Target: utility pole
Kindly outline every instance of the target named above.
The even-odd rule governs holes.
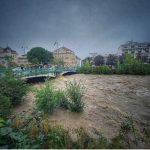
[[[22,46],[24,56],[26,54],[26,50],[29,48],[26,46]]]

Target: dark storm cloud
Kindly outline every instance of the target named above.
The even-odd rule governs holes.
[[[51,50],[55,47],[53,45],[56,40],[63,45],[73,50],[82,58],[86,57],[89,52],[93,51],[97,52],[101,54],[110,53],[115,53],[119,45],[129,40],[133,40],[141,42],[150,41],[150,35],[149,37],[150,29],[150,1],[148,0],[0,0],[0,46],[6,46],[7,43],[19,52],[22,46],[28,46],[30,50],[30,48],[34,46],[41,46]]]

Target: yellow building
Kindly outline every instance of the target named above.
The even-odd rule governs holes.
[[[75,55],[75,53],[71,50],[65,47],[60,47],[62,48],[59,48],[55,50],[54,49],[53,56],[55,60],[62,60],[63,61],[63,65],[66,66],[80,66],[81,62],[81,59]]]
[[[21,55],[23,56],[19,56],[17,61],[17,65],[22,66],[29,65],[29,63],[26,55]]]

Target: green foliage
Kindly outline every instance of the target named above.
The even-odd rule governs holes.
[[[0,128],[3,127],[4,127],[5,123],[4,119],[2,118],[0,118]]]
[[[117,66],[115,67],[117,68],[112,69],[107,65],[102,65],[94,67],[92,67],[89,61],[87,61],[84,63],[83,64],[78,70],[77,68],[77,73],[92,74],[113,74],[111,73],[120,74],[129,74],[142,75],[146,75],[150,74],[150,64],[142,64],[139,60],[135,59],[129,54],[128,54],[124,56],[122,56],[122,63]],[[117,63],[117,57],[112,55],[108,56],[110,57],[108,61],[111,61],[107,64],[116,65]]]
[[[98,66],[104,64],[104,57],[100,55],[98,55],[94,58],[94,62],[96,66]]]
[[[41,47],[35,47],[31,49],[27,54],[27,59],[31,62],[35,64],[38,63],[47,63],[53,59],[53,55],[52,52],[50,52],[45,49]]]
[[[77,70],[78,73],[83,73],[88,74],[92,73],[92,67],[90,61],[86,60],[80,68],[78,69]]]
[[[0,117],[5,118],[7,118],[10,114],[11,103],[9,98],[1,94],[0,95]]]
[[[109,65],[116,65],[118,60],[117,56],[112,54],[109,54],[107,60],[106,64]]]
[[[68,109],[68,101],[64,91],[59,90],[59,91],[56,92],[56,94],[58,101],[58,106],[62,107],[66,109]]]
[[[98,138],[93,138],[88,135],[86,131],[82,128],[76,129],[75,132],[77,135],[77,139],[76,141],[72,140],[72,139],[69,134],[69,131],[65,130],[60,126],[56,125],[57,126],[52,126],[50,125],[48,120],[43,118],[39,119],[39,116],[36,115],[36,113],[32,113],[32,115],[30,115],[30,119],[28,121],[23,118],[22,119],[17,117],[11,120],[10,123],[5,125],[4,127],[0,128],[0,148],[7,148],[28,149],[57,149],[67,149],[80,148],[78,149],[84,148],[88,149],[91,148],[95,149],[96,148],[107,148],[108,144],[107,140],[102,134],[97,131],[98,132],[94,134],[96,134]],[[16,125],[18,126],[16,129]]]
[[[103,66],[99,66],[95,68],[97,74],[111,74],[112,72],[112,71],[109,66],[105,65],[101,65]]]
[[[52,83],[47,81],[44,87],[36,92],[36,98],[35,102],[38,109],[46,114],[51,113],[52,113],[54,108],[57,106],[63,107],[64,108],[69,109],[72,111],[81,112],[83,109],[84,103],[83,105],[82,99],[84,91],[84,87],[79,83],[75,82],[77,81],[71,82],[66,83],[66,89],[65,91],[59,90],[54,90]]]
[[[82,100],[82,99],[84,92],[84,86],[81,85],[79,81],[79,84],[78,82],[74,80],[73,82],[69,81],[71,82],[66,83],[66,94],[68,101],[68,108],[72,111],[79,112],[83,111],[84,104]]]
[[[53,110],[57,104],[58,103],[58,99],[56,93],[53,88],[52,85],[52,83],[51,85],[48,81],[46,84],[42,89],[38,90],[37,90],[35,103],[36,103],[37,108],[42,111],[46,114],[48,113],[52,113],[53,111]]]
[[[0,127],[0,148],[11,149],[66,149],[106,149],[110,148],[112,149],[135,148],[139,148],[137,144],[136,145],[132,136],[134,130],[133,129],[133,121],[131,116],[127,116],[123,122],[121,124],[120,130],[118,134],[116,134],[116,136],[109,140],[100,132],[95,129],[93,133],[96,136],[90,136],[88,132],[83,128],[74,129],[73,132],[76,133],[77,139],[72,139],[68,130],[63,129],[62,127],[58,125],[52,126],[48,119],[43,118],[41,114],[41,113],[36,110],[26,115],[29,117],[24,117],[22,116],[13,118],[6,122],[2,119],[0,119],[0,124],[2,121],[3,125],[3,126]],[[143,141],[145,144],[145,140],[149,146],[149,130],[145,130],[144,134],[147,136],[143,136],[147,139],[139,139],[138,140],[139,143]],[[131,137],[128,136],[130,135]]]
[[[139,60],[135,59],[129,54],[127,54],[124,59],[123,64],[118,65],[117,70],[116,68],[116,73],[119,74],[136,74],[134,75],[138,74],[141,75],[139,74],[143,75],[150,74],[150,64],[142,64]]]
[[[119,132],[116,136],[112,138],[110,144],[110,148],[120,149],[124,148],[128,148],[130,149],[132,147],[137,148],[138,146],[138,142],[140,139],[141,138],[137,139],[137,133],[133,122],[133,118],[132,115],[128,115],[130,116],[126,116],[122,122],[120,126],[120,130]]]
[[[8,99],[9,99],[12,106],[15,106],[21,104],[23,100],[23,96],[27,93],[28,89],[28,87],[24,82],[23,80],[19,78],[15,78],[10,72],[7,72],[5,76],[1,77],[0,78],[0,90],[2,95],[8,97]],[[9,108],[9,105],[8,106]]]
[[[98,66],[94,67],[91,66],[89,62],[87,62],[83,64],[77,71],[78,73],[93,74],[111,74],[112,72],[111,68],[109,66],[105,65]]]

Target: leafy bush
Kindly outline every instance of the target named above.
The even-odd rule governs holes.
[[[138,75],[136,74],[141,75],[145,75],[150,74],[150,64],[143,64],[138,60],[132,57],[131,55],[127,54],[124,59],[123,64],[118,65],[118,67],[116,69],[116,73],[119,74],[131,74]]]
[[[78,69],[77,70],[78,73],[91,74],[111,74],[112,72],[111,68],[110,67],[106,65],[102,65],[94,67],[92,67],[88,61],[86,62]]]
[[[28,89],[28,87],[24,82],[23,80],[19,78],[16,78],[10,73],[6,74],[5,76],[1,77],[0,78],[0,88],[1,94],[9,98],[12,105],[13,106],[15,106],[21,104],[23,100],[23,97],[26,93]]]
[[[67,109],[68,109],[68,101],[64,91],[59,90],[59,91],[56,92],[56,95],[58,100],[58,104],[59,106],[64,108]]]
[[[96,67],[96,73],[99,74],[111,74],[112,72],[112,71],[109,66],[105,65],[100,66]]]
[[[35,103],[36,103],[37,108],[47,114],[48,113],[52,113],[54,108],[57,104],[58,103],[58,99],[56,95],[56,93],[53,88],[52,85],[52,83],[51,85],[48,81],[43,88],[39,90],[37,90]]]
[[[87,74],[92,73],[92,67],[89,61],[85,61],[82,66],[78,69],[77,70],[78,73],[83,73]]]
[[[5,122],[4,120],[0,118],[0,149],[35,149],[53,149],[51,148],[60,149],[98,149],[107,148],[105,149],[111,148],[115,149],[132,148],[140,148],[143,143],[142,147],[147,148],[149,148],[149,130],[145,130],[145,132],[140,134],[146,134],[145,138],[137,138],[139,139],[135,141],[138,141],[139,145],[135,142],[134,138],[132,135],[135,131],[132,118],[128,117],[126,117],[124,121],[121,124],[119,134],[116,134],[116,136],[109,140],[100,132],[95,129],[93,133],[95,137],[89,135],[87,131],[83,128],[78,128],[73,130],[73,132],[77,134],[77,139],[73,140],[70,135],[68,130],[63,129],[62,127],[57,125],[55,126],[51,126],[48,120],[42,117],[39,112],[35,111],[28,114],[30,118],[26,119],[22,116],[13,118],[8,121]],[[139,135],[141,137],[139,133],[135,135]]]
[[[81,112],[83,109],[84,105],[82,99],[84,91],[84,87],[79,83],[77,83],[74,79],[74,82],[70,82],[66,83],[66,89],[65,91],[59,90],[54,90],[54,88],[51,82],[46,81],[46,83],[44,87],[36,92],[36,98],[35,102],[38,109],[46,114],[51,113],[52,113],[54,108],[57,106],[64,107],[62,108],[68,109],[72,111]]]
[[[88,149],[89,148],[94,148],[92,149],[99,148],[107,148],[107,140],[102,134],[97,131],[97,133],[95,133],[98,137],[97,139],[95,138],[90,137],[87,133],[83,128],[76,129],[74,130],[77,135],[77,139],[76,141],[72,140],[72,139],[69,134],[69,131],[64,129],[60,126],[59,125],[53,126],[50,125],[48,120],[43,118],[39,119],[39,117],[32,113],[30,117],[30,121],[27,121],[18,117],[11,120],[9,124],[7,123],[1,128],[0,129],[0,148],[4,148],[29,149],[65,149],[63,148],[67,149],[80,148],[78,149],[84,148]],[[18,128],[15,127],[16,123],[18,126]]]
[[[76,83],[78,82],[74,80],[73,82],[69,81],[71,82],[66,83],[66,94],[68,101],[68,108],[72,111],[80,112],[83,111],[84,104],[82,100],[82,99],[84,92],[84,88],[80,83]]]
[[[1,94],[0,95],[0,117],[5,118],[6,118],[10,115],[10,111],[11,103],[9,98]]]

